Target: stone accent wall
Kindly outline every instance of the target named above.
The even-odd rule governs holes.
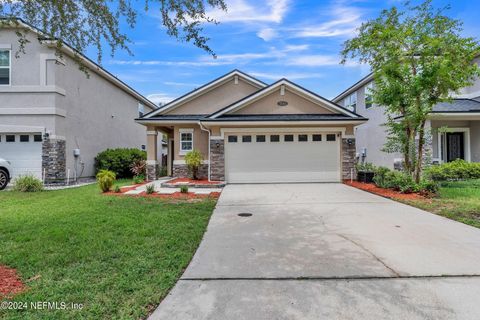
[[[211,180],[220,181],[225,181],[225,165],[224,144],[224,140],[220,139],[215,140],[210,140],[210,149],[211,155],[210,153],[211,169]],[[217,146],[218,143],[218,148]]]
[[[66,177],[66,141],[57,139],[45,139],[42,144],[42,173],[45,172],[45,183],[63,182]]]
[[[149,181],[153,181],[157,179],[157,167],[159,167],[155,164],[147,164],[146,166],[146,170],[147,180]]]
[[[179,165],[180,164],[174,164],[173,167],[173,177],[184,178],[191,178],[191,175],[188,170],[187,165],[183,164]],[[208,177],[208,165],[206,164],[202,164],[199,169],[198,174],[198,178],[203,179],[207,179]]]
[[[355,171],[355,167],[356,159],[355,160],[356,152],[355,138],[342,138],[342,180],[352,179],[356,179]],[[353,168],[353,177],[351,177],[352,170]],[[348,141],[353,141],[350,145]]]

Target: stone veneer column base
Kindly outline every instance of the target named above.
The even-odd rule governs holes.
[[[355,173],[356,153],[356,146],[354,138],[343,138],[342,141],[342,179],[345,180],[356,179]],[[348,143],[349,140],[352,143]],[[353,171],[353,176],[351,175]]]
[[[42,142],[42,174],[44,174],[44,179],[45,183],[63,182],[66,178],[66,141],[58,139],[48,139],[48,138]]]
[[[210,170],[211,180],[218,181],[225,181],[225,167],[224,144],[224,139],[215,139],[210,141]]]
[[[157,169],[158,165],[155,163],[147,163],[146,168],[146,175],[147,181],[153,181],[157,179]]]
[[[192,176],[189,171],[187,165],[183,164],[174,164],[172,169],[172,173],[173,177],[180,178],[191,178]],[[198,178],[201,179],[207,179],[208,177],[208,165],[206,164],[202,164],[199,169],[198,174]]]

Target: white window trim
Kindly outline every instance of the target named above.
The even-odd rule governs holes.
[[[0,84],[0,87],[7,87],[11,86],[12,82],[12,65],[11,52],[12,50],[8,48],[2,48],[0,45],[0,51],[8,51],[9,53],[9,67],[8,65],[9,72],[9,83],[7,84]],[[0,66],[0,69],[5,69],[8,67],[2,66]]]
[[[367,107],[368,101],[367,103],[367,98],[369,97],[373,98],[372,95],[372,94],[367,93],[373,89],[373,82],[371,82],[366,85],[364,91],[365,89],[364,98],[365,108],[366,110],[369,109],[373,107],[373,103],[374,102],[370,101],[371,106],[369,107]]]
[[[184,155],[193,150],[194,148],[194,129],[192,128],[182,128],[184,129],[179,129],[179,155]],[[192,147],[192,149],[190,150],[183,150],[182,147],[182,133],[190,133],[192,137],[191,141]]]
[[[358,100],[357,91],[354,92],[346,97],[345,100],[344,107],[351,112],[356,112],[357,107],[358,103]],[[354,110],[352,110],[349,108],[353,106],[352,101],[352,97],[355,96],[355,107],[351,108]]]
[[[465,161],[470,162],[471,162],[470,139],[470,128],[465,127],[463,128],[448,128],[448,133],[463,132],[464,134],[464,143]],[[443,163],[447,160],[443,157],[444,155],[444,151],[442,148],[442,139],[445,144],[446,142],[446,137],[445,132],[438,132],[437,135],[438,143],[437,147],[438,151],[438,158],[439,162]]]

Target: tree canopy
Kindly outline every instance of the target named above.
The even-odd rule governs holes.
[[[117,49],[125,50],[130,53],[129,45],[131,41],[120,27],[124,21],[131,29],[136,25],[139,12],[130,0],[27,0],[23,1],[13,0],[0,0],[0,27],[7,25],[17,24],[19,19],[42,31],[46,37],[57,42],[58,48],[66,43],[76,51],[83,54],[88,47],[92,46],[97,49],[97,62],[101,63],[104,51],[103,44],[107,43],[112,57]],[[218,23],[213,19],[209,18],[207,14],[207,8],[226,10],[225,0],[141,0],[136,3],[142,5],[142,10],[149,11],[152,6],[159,7],[162,22],[167,34],[181,41],[191,42],[196,46],[214,55],[213,51],[208,44],[209,38],[202,34],[204,23]],[[19,38],[20,47],[19,52],[23,52],[28,41],[21,31],[16,31]]]
[[[407,172],[414,174],[417,181],[419,180],[424,162],[426,133],[425,127],[429,114],[437,103],[451,100],[452,95],[464,87],[471,85],[476,76],[480,75],[478,66],[472,60],[480,54],[479,42],[474,38],[462,36],[462,23],[444,14],[448,7],[437,9],[432,6],[431,0],[428,0],[417,6],[412,6],[407,2],[403,11],[395,7],[382,11],[379,17],[362,24],[356,37],[345,42],[342,52],[344,64],[347,59],[356,59],[371,66],[374,78],[374,86],[372,93],[374,103],[383,107],[388,118],[387,123],[388,141],[385,149],[389,151],[402,152],[404,156],[404,165]]]

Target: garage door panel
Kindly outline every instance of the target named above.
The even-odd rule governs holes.
[[[296,136],[293,142],[285,142],[281,135],[281,142],[257,142],[242,142],[226,143],[226,170],[227,182],[232,183],[299,182],[338,182],[340,178],[340,149],[338,141],[323,141],[313,142],[310,134],[308,142],[299,142]]]
[[[32,174],[38,178],[42,178],[42,143],[34,140],[34,135],[30,134],[28,142],[20,142],[20,134],[15,134],[15,142],[6,142],[6,135],[14,135],[12,134],[2,134],[0,145],[0,157],[11,162],[12,174],[12,179],[21,175]]]

